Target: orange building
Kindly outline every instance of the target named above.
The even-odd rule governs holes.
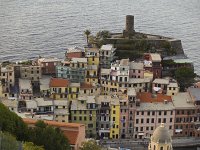
[[[47,125],[60,128],[61,131],[63,131],[63,133],[65,136],[69,141],[71,148],[71,150],[79,150],[82,144],[85,140],[85,125],[76,123],[62,123],[54,121],[48,121],[44,120],[44,124],[45,122]],[[34,127],[36,122],[38,121],[36,120],[25,118],[23,118],[23,121],[30,127]]]

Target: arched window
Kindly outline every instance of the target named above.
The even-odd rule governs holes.
[[[163,150],[163,147],[160,147],[160,150]]]

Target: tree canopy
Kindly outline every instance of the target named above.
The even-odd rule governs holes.
[[[83,143],[81,150],[101,150],[101,147],[98,145],[97,144],[95,140],[90,140],[88,141]]]
[[[43,121],[38,121],[35,126],[37,127],[33,128],[28,128],[26,124],[24,123],[22,119],[13,112],[12,112],[6,107],[1,103],[0,104],[0,130],[7,132],[15,136],[18,141],[26,141],[33,142],[35,145],[42,146],[47,150],[69,150],[70,148],[69,142],[68,141],[60,129],[51,127],[51,126],[46,125]],[[30,146],[30,142],[28,145]]]
[[[0,149],[5,150],[18,150],[20,145],[19,144],[15,137],[10,134],[6,132],[7,133],[4,133],[0,131]]]
[[[47,150],[69,150],[70,148],[69,142],[68,141],[59,128],[54,128],[45,124],[43,121],[39,121],[36,123],[36,127],[31,129],[30,130],[29,134],[33,136],[30,137],[30,141],[31,141],[37,145],[42,146]]]
[[[25,142],[23,145],[23,150],[43,150],[45,149],[41,146],[34,145],[32,142]]]
[[[87,42],[87,46],[89,43],[88,39],[89,41],[89,36],[91,33],[91,31],[89,30],[85,30],[84,33],[85,34],[87,39],[86,38]]]
[[[184,89],[190,86],[194,83],[194,79],[196,76],[196,75],[193,70],[193,69],[185,67],[184,67],[177,69],[175,72],[175,77],[180,85],[180,90],[182,91],[186,90]]]
[[[26,125],[21,118],[17,116],[18,115],[12,112],[6,107],[1,103],[0,104],[0,129],[3,131],[8,132],[16,137],[16,139],[20,141],[24,141],[26,140],[28,135],[27,133],[28,129]]]

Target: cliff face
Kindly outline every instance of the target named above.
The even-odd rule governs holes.
[[[172,48],[176,50],[177,54],[184,54],[184,52],[182,46],[181,40],[171,40],[169,41],[170,43]]]
[[[138,39],[117,38],[107,38],[109,39],[104,39],[103,44],[113,44],[115,48],[117,48],[116,53],[117,51],[117,56],[120,58],[132,58],[134,59],[139,57],[143,55],[143,53],[148,52],[154,49],[157,50],[162,50],[162,55],[163,53],[166,57],[167,56],[178,54],[184,54],[183,48],[182,47],[181,40],[171,39],[166,39],[160,38],[162,39],[157,38],[153,39],[148,38]]]

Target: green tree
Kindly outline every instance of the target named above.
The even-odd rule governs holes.
[[[30,141],[37,145],[44,146],[45,149],[48,150],[70,150],[70,146],[68,141],[59,128],[54,128],[50,126],[46,125],[45,124],[43,121],[40,121],[36,123],[36,127],[31,129],[30,130]]]
[[[96,38],[100,39],[104,39],[112,37],[111,36],[110,32],[106,30],[102,30],[104,31],[100,31],[96,34]]]
[[[83,143],[81,150],[101,150],[101,147],[98,145],[97,144],[95,140],[90,140],[88,141]]]
[[[16,114],[12,112],[5,106],[1,103],[0,104],[0,129],[3,131],[8,132],[13,135],[17,138],[17,140],[21,141],[25,141],[27,138],[28,137],[27,130],[28,129],[26,125],[20,117]]]
[[[89,43],[89,36],[91,33],[91,31],[89,30],[85,30],[84,33],[86,36],[87,42],[87,46]]]
[[[19,148],[19,144],[15,137],[8,133],[4,133],[0,131],[0,150],[18,150]]]
[[[194,83],[194,79],[196,76],[196,75],[193,70],[192,68],[183,67],[178,69],[175,71],[175,77],[178,82],[180,86],[180,90],[183,91],[188,87],[192,85]]]
[[[25,142],[23,145],[23,150],[43,150],[45,149],[41,146],[37,146],[35,145],[31,142]]]

